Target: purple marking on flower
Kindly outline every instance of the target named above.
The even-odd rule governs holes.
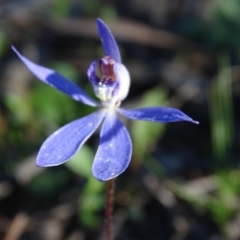
[[[128,166],[130,162],[132,153],[132,143],[128,132],[117,116],[117,112],[130,119],[157,122],[165,122],[188,121],[197,124],[199,123],[193,120],[181,111],[173,108],[155,107],[128,110],[119,108],[121,101],[125,99],[128,93],[130,84],[130,77],[127,69],[121,62],[120,54],[115,40],[108,28],[102,20],[97,19],[98,32],[106,55],[99,61],[94,61],[90,66],[87,72],[88,77],[94,89],[96,96],[100,98],[101,103],[97,103],[80,88],[55,71],[38,65],[32,62],[23,56],[13,47],[11,47],[27,67],[37,78],[49,85],[61,91],[74,99],[90,106],[102,108],[102,109],[82,118],[72,122],[64,126],[51,135],[43,144],[38,154],[36,162],[37,166],[44,167],[55,166],[64,163],[73,156],[93,133],[103,121],[103,125],[101,130],[99,146],[92,167],[92,172],[95,178],[101,181],[106,181],[116,177],[123,172]]]
[[[95,94],[95,95],[103,101],[111,100],[115,92],[115,96],[117,95],[116,90],[118,88],[120,80],[121,72],[119,73],[118,69],[116,68],[116,64],[118,65],[121,63],[116,63],[114,59],[113,58],[109,56],[105,56],[105,57],[98,61],[94,61],[90,66],[87,72],[89,79],[92,84]]]
[[[125,99],[128,94],[129,89],[130,85],[130,77],[128,72],[126,68],[123,64],[116,62],[108,56],[106,56],[99,61],[92,62],[87,72],[89,80],[92,84],[95,94],[101,101],[105,102],[111,100],[113,106],[116,102],[120,102]]]
[[[99,71],[100,77],[100,81],[105,82],[109,82],[107,81],[114,82],[116,79],[116,77],[114,69],[115,61],[112,57],[108,56],[105,56],[100,60],[98,65],[96,67],[96,71]]]

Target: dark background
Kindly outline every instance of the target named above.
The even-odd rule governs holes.
[[[35,159],[42,142],[54,131],[65,124],[92,112],[92,108],[77,102],[38,81],[26,68],[9,47],[13,45],[27,57],[38,64],[54,69],[78,84],[93,97],[93,92],[86,76],[87,67],[95,59],[101,58],[102,51],[96,28],[95,20],[98,16],[105,21],[112,31],[119,45],[124,63],[130,72],[132,81],[129,96],[123,103],[123,107],[158,106],[170,106],[178,108],[200,123],[200,126],[185,122],[166,124],[125,121],[132,137],[134,147],[132,160],[128,169],[117,178],[116,185],[114,217],[114,232],[116,240],[218,240],[222,239],[235,240],[240,239],[240,170],[239,166],[240,124],[240,13],[240,0],[147,0],[115,0],[111,1],[87,0],[0,0],[0,238],[6,240],[87,240],[104,239],[104,211],[106,184],[96,181],[91,174],[91,166],[99,141],[98,132],[88,141],[76,156],[65,165],[52,168],[42,169],[35,167]]]

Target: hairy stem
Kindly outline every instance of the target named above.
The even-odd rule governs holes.
[[[105,222],[105,226],[106,240],[113,240],[112,231],[112,219],[113,207],[114,193],[115,183],[115,179],[112,179],[108,181],[107,196],[106,201]]]

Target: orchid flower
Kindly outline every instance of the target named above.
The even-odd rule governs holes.
[[[102,123],[100,135],[100,142],[92,166],[92,172],[95,178],[101,181],[106,181],[116,177],[126,170],[130,162],[132,154],[132,144],[130,136],[126,128],[118,118],[117,114],[120,114],[129,119],[164,123],[182,121],[188,121],[197,124],[199,123],[179,110],[167,107],[157,107],[141,108],[129,110],[120,108],[120,104],[128,95],[130,84],[130,76],[128,71],[121,61],[120,53],[116,42],[110,30],[102,20],[97,19],[97,24],[98,32],[103,48],[105,56],[102,59],[92,62],[87,72],[88,77],[93,87],[95,94],[101,101],[97,102],[90,97],[86,92],[72,82],[53,70],[38,65],[21,55],[13,46],[12,48],[29,70],[40,80],[54,88],[66,94],[75,100],[90,106],[98,108],[98,110],[89,115],[69,123],[62,127],[47,138],[41,147],[36,160],[36,165],[40,167],[49,167],[59,165],[71,159],[86,141]]]

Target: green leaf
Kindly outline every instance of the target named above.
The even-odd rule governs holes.
[[[54,0],[52,10],[52,15],[55,17],[66,17],[68,16],[69,8],[69,2],[70,4],[69,0],[64,0],[58,1],[60,0]]]
[[[51,68],[60,73],[64,76],[72,81],[76,82],[77,79],[79,74],[78,72],[72,65],[65,62],[62,62],[58,61],[60,62],[55,62],[55,63],[51,65]]]
[[[219,70],[218,75],[216,80],[213,84],[211,90],[210,102],[210,106],[212,134],[212,139],[213,151],[216,158],[223,163],[223,160],[227,155],[232,144],[233,138],[234,127],[233,118],[233,104],[231,84],[231,72],[229,68],[230,64],[229,56],[226,54],[221,54],[219,57]]]
[[[28,188],[31,193],[40,198],[44,199],[48,199],[52,197],[58,193],[66,183],[67,182],[69,178],[69,174],[66,170],[60,169],[56,169],[55,171],[49,170],[45,171],[38,175],[29,183]]]
[[[149,122],[139,121],[133,121],[131,130],[132,132],[133,144],[134,152],[133,150],[134,157],[141,162],[146,152],[148,152],[150,146],[155,144],[158,139],[159,139],[165,128],[165,125],[163,124]],[[139,104],[139,107],[156,106],[160,106],[164,104],[166,97],[166,93],[164,89],[160,87],[158,87],[154,89],[149,91],[144,95],[143,95],[142,99]]]
[[[38,82],[31,92],[31,100],[35,113],[39,116],[44,116],[44,119],[49,121],[52,125],[53,123],[58,126],[63,122],[65,122],[76,117],[74,113],[74,101],[70,98],[58,91],[45,85],[40,82]]]
[[[117,13],[115,8],[111,5],[105,5],[104,7],[100,9],[100,17],[104,19],[110,19],[112,20],[117,18]]]
[[[106,184],[102,182],[100,182],[91,176],[91,177],[88,178],[88,181],[84,188],[84,190],[81,198],[79,202],[79,216],[81,221],[86,227],[91,228],[95,228],[100,225],[100,220],[98,216],[98,212],[103,209],[105,202],[105,197],[103,193]]]
[[[4,32],[0,31],[0,57],[4,52],[5,51],[8,49],[8,44],[7,37]]]
[[[13,94],[7,94],[5,98],[5,102],[9,109],[10,109],[12,118],[13,119],[15,123],[20,124],[28,123],[32,118],[32,109],[28,96],[23,97],[22,95],[21,97]]]
[[[94,158],[94,154],[91,148],[86,145],[83,145],[79,151],[67,162],[65,164],[70,170],[79,175],[87,178],[91,176],[92,176],[91,173],[92,163]]]

